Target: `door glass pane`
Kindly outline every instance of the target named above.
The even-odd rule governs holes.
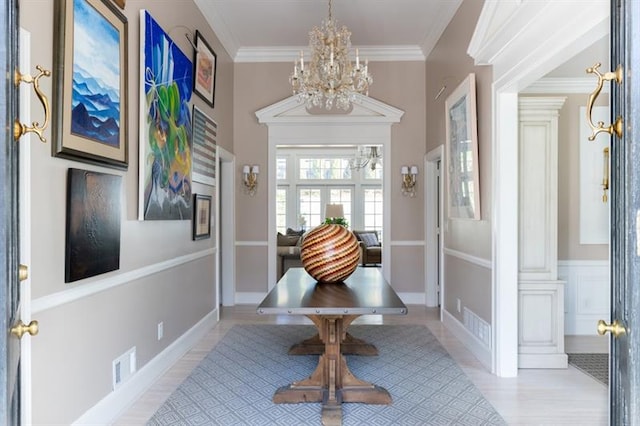
[[[365,188],[363,191],[364,201],[364,228],[367,230],[377,230],[381,239],[382,236],[383,214],[383,205],[382,188]]]
[[[322,221],[322,208],[321,189],[317,188],[300,188],[298,192],[299,196],[299,208],[300,216],[305,219],[307,229],[320,225]]]
[[[287,233],[286,232],[287,224],[287,195],[288,191],[287,188],[277,188],[276,195],[276,219],[277,231],[283,234]]]

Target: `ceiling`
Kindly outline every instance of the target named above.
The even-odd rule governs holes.
[[[328,17],[328,0],[194,0],[234,62],[279,61],[293,61],[301,49],[307,49],[309,30]],[[424,60],[432,49],[457,10],[463,0],[333,0],[332,6],[333,16],[340,26],[346,25],[352,33],[351,46],[360,48],[360,56],[376,61]]]

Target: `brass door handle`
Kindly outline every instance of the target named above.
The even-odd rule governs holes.
[[[34,77],[29,74],[22,74],[16,70],[14,78],[14,82],[17,87],[22,82],[29,84],[33,84],[34,91],[42,104],[44,109],[45,117],[44,123],[41,125],[37,122],[33,122],[31,126],[28,126],[20,122],[16,119],[14,123],[14,138],[16,141],[25,134],[31,132],[36,133],[42,142],[46,144],[46,139],[43,134],[45,129],[48,127],[50,119],[50,109],[48,100],[45,94],[41,90],[39,84],[39,80],[43,75],[48,77],[51,75],[51,71],[45,69],[39,65],[35,66],[40,73]]]
[[[594,104],[602,89],[605,81],[614,81],[619,84],[622,84],[623,74],[620,64],[614,72],[608,72],[601,74],[598,70],[602,63],[596,63],[593,67],[587,68],[586,73],[595,74],[598,78],[596,89],[589,96],[587,104],[586,114],[587,122],[592,131],[592,135],[588,137],[588,141],[593,141],[598,134],[602,132],[608,133],[612,135],[614,134],[620,138],[622,137],[623,127],[623,122],[622,117],[618,116],[613,124],[605,127],[604,122],[600,121],[595,125],[592,120],[592,111]]]
[[[29,275],[28,268],[29,267],[23,264],[20,264],[18,270],[18,277],[19,281],[23,281],[27,279]]]
[[[21,320],[11,329],[11,333],[20,338],[26,333],[28,333],[32,336],[38,335],[39,329],[38,321],[32,320],[27,326]]]
[[[597,331],[599,335],[603,335],[608,332],[609,332],[616,338],[626,334],[627,330],[618,320],[614,320],[611,324],[607,324],[604,320],[598,320]]]

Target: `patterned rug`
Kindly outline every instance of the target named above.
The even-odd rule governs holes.
[[[315,334],[315,327],[304,325],[235,325],[159,409],[149,422],[149,426],[186,425],[321,425],[321,403],[285,404],[273,404],[272,397],[277,388],[310,376],[317,364],[318,356],[291,356],[286,353],[291,345]],[[343,425],[507,425],[504,421],[425,326],[376,325],[356,325],[349,328],[349,333],[376,345],[379,351],[379,357],[348,356],[347,362],[354,376],[387,388],[394,402],[389,406],[348,403],[343,405]]]
[[[609,380],[609,355],[605,353],[576,353],[572,354],[568,354],[568,362],[581,371],[608,386]]]

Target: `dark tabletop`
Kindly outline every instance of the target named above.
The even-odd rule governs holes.
[[[314,279],[302,268],[290,268],[257,308],[258,314],[337,315],[394,314],[407,314],[407,308],[390,285],[385,280],[378,268],[368,268],[358,267],[344,282],[336,283],[319,283]]]

